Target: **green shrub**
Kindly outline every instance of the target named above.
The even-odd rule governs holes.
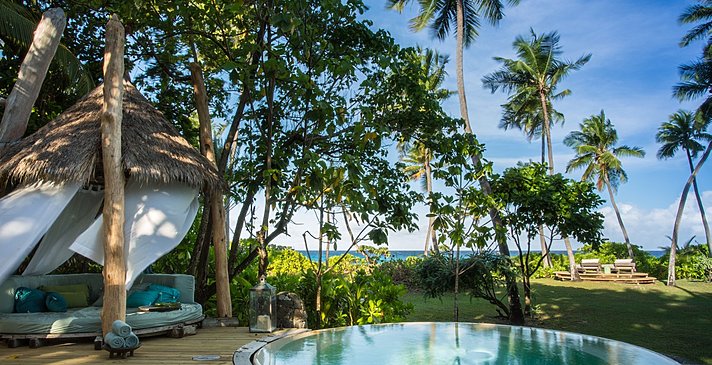
[[[440,297],[445,293],[454,289],[454,262],[447,257],[441,254],[434,254],[426,257],[415,266],[415,271],[418,288],[428,297],[433,298]]]
[[[424,256],[409,256],[405,260],[399,259],[383,262],[378,266],[378,270],[391,277],[391,278],[395,284],[402,284],[410,291],[419,290],[419,283],[416,269],[419,264],[424,260]]]
[[[359,324],[379,323],[401,321],[406,315],[412,311],[412,305],[401,301],[399,297],[407,292],[404,285],[395,285],[389,276],[378,270],[370,273],[362,269],[349,274],[336,271],[331,271],[322,277],[321,309],[320,328],[325,328]],[[307,308],[310,327],[316,328],[316,278],[314,270],[308,270],[300,281],[300,288],[298,293],[305,302]]]

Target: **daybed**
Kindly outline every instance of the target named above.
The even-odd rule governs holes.
[[[30,339],[30,347],[36,347],[42,343],[36,339],[59,338],[93,337],[101,335],[101,307],[90,305],[102,296],[103,280],[102,274],[78,274],[31,276],[12,276],[0,286],[0,339],[6,339],[9,346],[16,346],[19,339]],[[194,302],[194,279],[191,275],[171,274],[144,274],[135,281],[135,287],[144,283],[159,284],[178,289],[181,294],[179,299],[181,309],[164,312],[143,312],[135,308],[127,308],[126,322],[140,335],[170,332],[185,325],[199,324],[204,318],[201,305]],[[67,312],[14,313],[14,291],[19,287],[37,288],[41,286],[64,285],[86,283],[89,288],[89,306],[81,308],[69,308]]]

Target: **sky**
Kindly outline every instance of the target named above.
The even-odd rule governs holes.
[[[678,109],[694,109],[701,101],[681,103],[672,97],[672,86],[679,81],[678,66],[696,58],[702,49],[701,41],[683,49],[678,46],[679,39],[692,26],[678,24],[677,19],[684,9],[695,2],[688,0],[522,0],[519,6],[507,9],[505,18],[495,27],[483,23],[478,39],[464,53],[465,86],[472,126],[478,138],[486,147],[485,158],[493,162],[495,171],[500,171],[517,163],[540,159],[540,141],[528,142],[520,131],[499,129],[501,106],[506,100],[505,93],[492,94],[482,87],[481,77],[496,70],[499,66],[493,57],[516,58],[511,45],[516,35],[529,34],[530,27],[538,34],[558,30],[564,58],[574,60],[587,53],[592,53],[591,61],[560,83],[559,90],[570,89],[573,94],[555,104],[556,109],[564,114],[566,122],[552,129],[555,171],[574,179],[580,179],[581,171],[565,174],[565,165],[575,154],[563,144],[564,137],[579,126],[583,119],[598,113],[603,109],[618,131],[620,144],[642,147],[647,154],[644,159],[623,158],[622,163],[630,180],[618,188],[615,198],[632,242],[650,251],[668,245],[682,188],[690,173],[684,155],[661,161],[656,158],[655,134],[659,125]],[[450,56],[451,62],[446,66],[449,76],[442,85],[456,91],[454,34],[444,41],[434,39],[428,29],[415,33],[409,29],[408,22],[417,12],[417,1],[407,7],[402,14],[388,9],[384,0],[367,0],[369,9],[363,16],[372,20],[374,29],[380,28],[388,31],[402,47],[419,46],[431,48]],[[424,205],[414,208],[420,218],[420,232],[396,232],[389,235],[389,249],[394,250],[422,250],[427,222]],[[704,242],[704,233],[694,195],[690,193],[682,223],[680,239],[685,241],[694,235],[699,243]],[[311,216],[298,213],[289,229],[291,235],[278,238],[273,243],[303,249],[302,233],[308,229],[315,233],[315,223]],[[623,237],[606,190],[599,193],[605,202],[599,210],[605,217],[603,237],[622,243]],[[712,221],[712,167],[708,163],[697,177],[708,219]],[[445,110],[454,117],[459,117],[458,101],[455,95],[444,103]],[[563,243],[555,243],[553,249],[563,249]]]

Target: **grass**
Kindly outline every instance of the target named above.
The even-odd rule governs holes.
[[[712,364],[712,292],[712,283],[678,281],[678,287],[668,287],[659,282],[653,285],[636,285],[590,282],[563,282],[550,279],[533,280],[533,298],[535,309],[535,318],[528,318],[527,325],[546,328],[576,332],[618,340],[638,345],[667,355],[685,363],[700,364]],[[420,293],[409,293],[403,298],[414,305],[414,312],[407,317],[406,321],[453,321],[453,295],[449,294],[440,299],[425,299]],[[492,305],[480,299],[471,299],[466,295],[460,295],[460,321],[502,323]]]

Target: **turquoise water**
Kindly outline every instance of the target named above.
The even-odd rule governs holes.
[[[613,364],[648,365],[677,363],[657,353],[626,343],[586,335],[526,327],[464,323],[401,323],[391,324],[346,327],[312,332],[281,339],[266,346],[255,355],[254,362],[260,365],[303,364],[336,365],[410,365],[450,364],[457,365],[482,364],[580,364],[584,365]]]

